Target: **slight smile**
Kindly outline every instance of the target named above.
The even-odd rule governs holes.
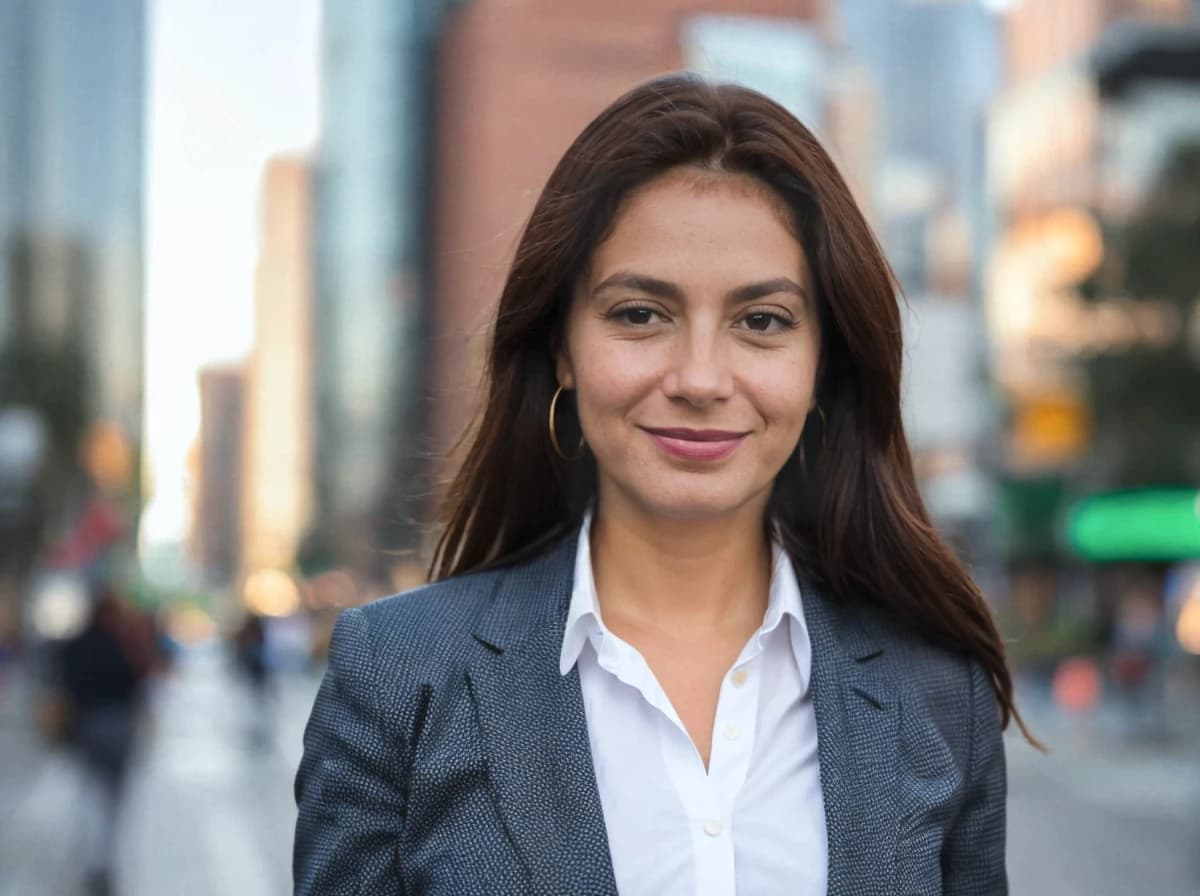
[[[657,428],[641,427],[665,453],[675,458],[692,461],[717,461],[729,456],[749,433],[711,429],[697,430],[682,428]]]

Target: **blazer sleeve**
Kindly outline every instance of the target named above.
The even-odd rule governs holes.
[[[405,813],[405,797],[396,773],[402,767],[403,740],[399,732],[389,731],[377,700],[380,690],[370,636],[362,610],[348,609],[339,616],[332,635],[328,665],[305,730],[303,755],[295,781],[295,794],[298,810],[293,856],[294,893],[298,896],[349,896],[353,894],[402,894],[399,848]]]
[[[1008,889],[1006,866],[1006,810],[1007,790],[1006,767],[999,706],[988,676],[978,663],[971,661],[971,753],[964,802],[945,844],[942,857],[943,873],[943,895],[948,896],[1006,896]]]

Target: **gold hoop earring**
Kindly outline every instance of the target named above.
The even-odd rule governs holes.
[[[557,402],[564,389],[560,385],[553,396],[550,405],[548,425],[550,442],[555,453],[559,458],[565,461],[573,461],[582,456],[585,441],[581,433],[577,454],[568,457],[562,450],[556,434],[555,419]]]

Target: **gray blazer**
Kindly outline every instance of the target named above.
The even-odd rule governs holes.
[[[572,585],[575,539],[569,537],[535,559],[514,567],[456,578],[343,612],[334,631],[328,667],[309,720],[295,790],[299,810],[293,861],[295,892],[307,896],[342,894],[615,896],[616,890],[590,750],[578,672],[560,676],[557,664]],[[885,894],[991,896],[1007,893],[1005,862],[1005,764],[997,705],[982,669],[964,657],[929,646],[872,612],[850,610],[801,582],[813,653],[811,678],[828,835],[829,896],[881,896]]]

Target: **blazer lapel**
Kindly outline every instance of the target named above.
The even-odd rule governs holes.
[[[482,732],[491,786],[508,835],[527,868],[534,893],[617,896],[603,814],[595,778],[578,670],[560,676],[558,660],[572,585],[575,540],[570,537],[544,557],[504,575],[490,609],[475,634],[489,651],[468,669],[468,682]]]
[[[804,611],[812,645],[812,690],[818,733],[818,750],[828,838],[828,896],[865,896],[890,892],[895,847],[897,814],[896,779],[900,706],[885,672],[882,647],[871,637],[857,617],[812,586],[804,586]]]

